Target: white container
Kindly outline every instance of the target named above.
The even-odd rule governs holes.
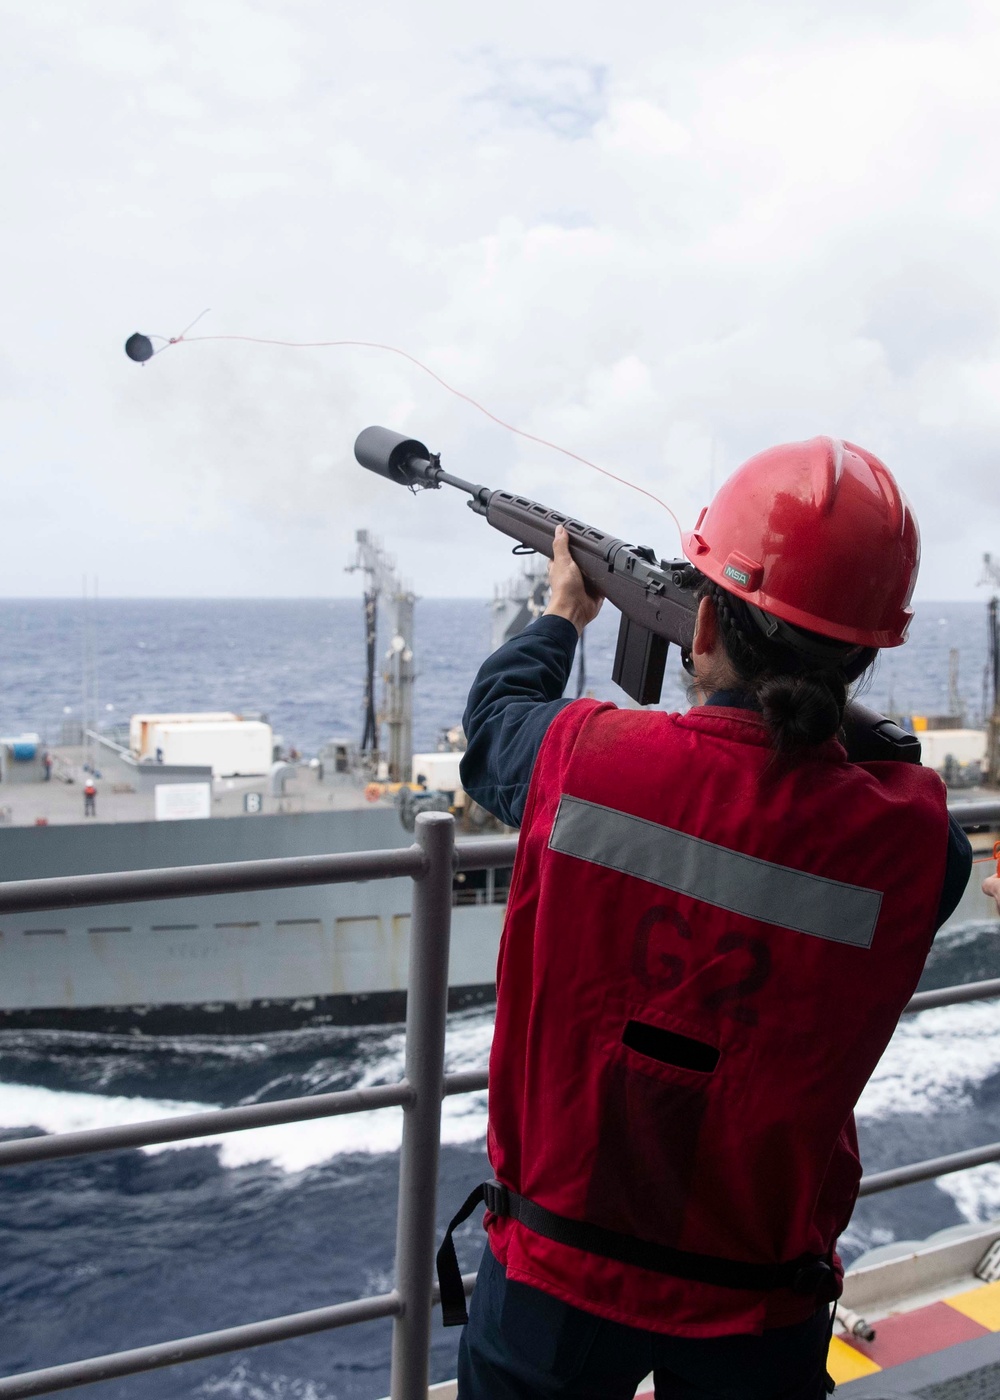
[[[944,765],[946,759],[950,754],[959,764],[984,763],[986,755],[986,731],[971,729],[920,730],[916,735],[921,744],[921,757],[923,765],[939,771]]]
[[[414,783],[422,775],[428,789],[451,793],[462,792],[459,768],[460,761],[463,755],[459,752],[434,752],[413,755],[411,772]]]
[[[201,713],[147,713],[133,715],[130,720],[129,739],[129,746],[132,753],[136,758],[155,757],[156,743],[151,743],[150,732],[153,726],[170,723],[175,724],[191,723],[198,724],[223,721],[236,721],[240,718],[233,712],[203,712]]]
[[[261,721],[228,719],[213,721],[156,722],[148,724],[147,735],[148,750],[145,756],[169,765],[210,766],[214,777],[257,776],[266,774],[271,770],[273,744],[271,726]]]

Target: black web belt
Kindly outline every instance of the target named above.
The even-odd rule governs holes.
[[[758,1264],[681,1250],[584,1222],[560,1216],[493,1180],[477,1186],[450,1222],[436,1259],[444,1326],[464,1325],[468,1320],[464,1291],[452,1237],[454,1231],[482,1201],[493,1215],[513,1218],[538,1236],[618,1262],[686,1280],[734,1289],[763,1292],[786,1287],[801,1295],[814,1297],[818,1304],[835,1300],[841,1289],[829,1258],[807,1253],[781,1264]]]

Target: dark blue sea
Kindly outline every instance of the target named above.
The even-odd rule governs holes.
[[[120,1153],[0,1172],[0,1371],[5,1374],[381,1292],[391,1287],[399,1114],[389,1111],[147,1152]],[[229,709],[266,714],[286,744],[312,754],[331,735],[361,736],[362,623],[356,600],[106,601],[91,605],[89,620],[102,713],[109,724],[139,710]],[[142,1038],[46,1032],[0,1033],[0,1131],[11,1136],[142,1118],[195,1106],[236,1104],[389,1080],[401,1073],[402,1037],[399,1026],[342,1030],[308,1030],[247,1038]],[[858,1108],[864,1156],[868,1171],[1000,1138],[1000,1015],[994,1002],[937,1010],[904,1020]],[[193,1396],[238,1400],[374,1400],[388,1393],[389,1325],[375,1323],[108,1384],[94,1394],[148,1400]],[[53,742],[65,718],[80,716],[84,609],[78,601],[0,601],[0,733],[37,730]],[[977,604],[923,604],[907,648],[884,659],[868,690],[869,702],[904,712],[935,713],[949,709],[949,651],[959,650],[959,689],[971,724],[981,721],[985,610]],[[477,600],[427,600],[417,606],[415,748],[432,748],[439,731],[459,720],[470,681],[488,646],[489,605]],[[847,1260],[874,1245],[1000,1214],[1000,1168],[990,1167],[862,1201],[841,1247]],[[444,1129],[438,1225],[484,1174],[485,1103],[478,1097],[449,1101]],[[924,977],[927,986],[1000,975],[996,924],[966,921],[940,934]],[[490,1040],[491,1012],[477,1009],[451,1018],[447,1053],[451,1069],[485,1065]],[[614,621],[608,614],[588,636],[586,689],[610,698]],[[456,1335],[435,1324],[432,1380],[454,1375]],[[483,1237],[471,1221],[458,1240],[462,1265],[474,1267]],[[683,690],[672,666],[664,703],[683,706]]]

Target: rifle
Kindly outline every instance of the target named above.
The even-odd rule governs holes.
[[[669,644],[678,645],[684,662],[692,648],[698,600],[694,592],[701,576],[687,559],[659,560],[652,548],[633,545],[542,504],[516,494],[479,485],[450,474],[421,441],[376,425],[360,432],[353,449],[359,465],[414,491],[451,486],[469,495],[468,506],[494,528],[519,542],[515,553],[538,552],[552,559],[555,528],[561,524],[568,532],[571,555],[587,581],[621,613],[612,678],[638,705],[655,704],[660,698]],[[850,758],[859,762],[889,759],[920,763],[920,741],[888,719],[852,700],[845,711],[843,731]]]

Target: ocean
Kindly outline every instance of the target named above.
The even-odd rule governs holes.
[[[0,1372],[6,1374],[380,1292],[391,1287],[400,1114],[389,1111],[233,1135],[223,1139],[0,1171]],[[99,601],[89,609],[102,715],[111,724],[138,710],[228,709],[267,714],[286,744],[310,755],[331,735],[360,737],[363,633],[358,601],[340,600]],[[254,1037],[120,1037],[58,1032],[0,1032],[0,1136],[64,1130],[393,1080],[402,1069],[402,1029],[383,1027],[284,1032]],[[858,1114],[864,1161],[869,1171],[1000,1139],[1000,1019],[995,1002],[938,1009],[905,1019],[862,1098]],[[236,1400],[374,1400],[388,1393],[389,1323],[373,1323],[103,1385],[99,1394],[123,1400],[212,1397]],[[83,605],[77,601],[0,601],[0,733],[34,730],[53,742],[64,719],[80,715]],[[977,603],[921,605],[907,647],[884,656],[867,689],[868,703],[909,713],[941,713],[949,708],[949,652],[959,652],[958,690],[972,724],[981,719],[985,613]],[[439,732],[459,720],[470,681],[489,644],[489,606],[482,600],[425,600],[417,609],[415,749],[433,748]],[[870,1246],[1000,1214],[1000,1167],[988,1167],[861,1201],[841,1247],[848,1262]],[[485,1095],[446,1101],[438,1228],[485,1172]],[[997,924],[965,922],[939,934],[921,985],[938,986],[1000,974]],[[485,1066],[492,1032],[489,1008],[452,1015],[446,1045],[449,1070]],[[585,689],[610,699],[614,619],[607,608],[587,639]],[[454,1375],[457,1335],[434,1322],[432,1380]],[[476,1218],[457,1235],[462,1268],[474,1268],[484,1239]],[[683,683],[671,664],[663,703],[684,706]]]
[[[89,631],[101,725],[125,722],[138,711],[232,710],[247,714],[265,714],[286,744],[310,755],[332,736],[361,737],[364,625],[359,600],[109,600],[0,600],[0,734],[35,731],[55,743],[65,719],[80,718],[82,702],[84,634]],[[986,645],[985,608],[977,603],[928,603],[917,609],[909,641],[901,650],[883,652],[864,690],[870,704],[907,713],[949,713],[949,656],[958,652],[958,689],[971,723],[981,723]],[[490,644],[490,604],[484,599],[427,599],[417,603],[415,630],[416,679],[414,710],[414,750],[433,749],[440,732],[460,720],[468,688]],[[607,606],[586,634],[586,690],[600,698],[623,699],[610,679],[618,615]],[[668,708],[687,708],[682,674],[673,650],[666,674],[662,704]],[[380,631],[379,656],[387,640]],[[568,693],[576,694],[576,672]]]

